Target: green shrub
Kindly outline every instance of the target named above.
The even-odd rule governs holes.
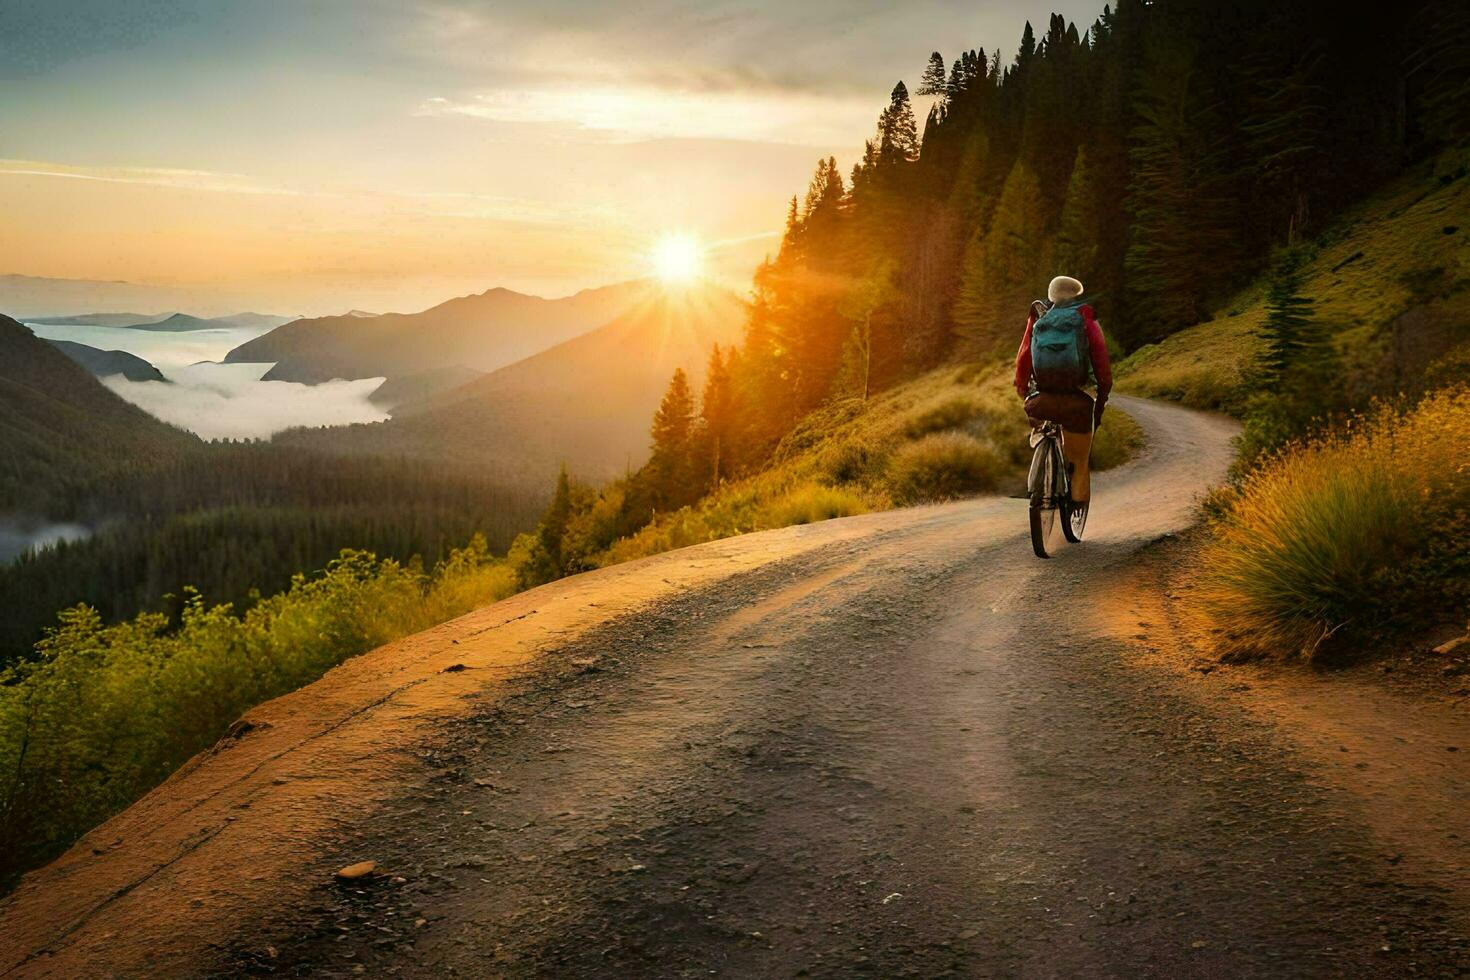
[[[1434,394],[1406,414],[1388,407],[1340,432],[1307,443],[1289,445],[1244,479],[1237,493],[1219,504],[1224,514],[1212,526],[1213,538],[1203,551],[1197,591],[1203,609],[1222,634],[1222,653],[1233,658],[1281,653],[1314,653],[1334,634],[1368,637],[1399,626],[1428,625],[1436,617],[1453,615],[1463,621],[1470,588],[1470,552],[1463,544],[1470,517],[1470,389]]]
[[[109,627],[85,604],[61,613],[59,623],[37,647],[38,657],[0,673],[0,884],[70,845],[77,837],[132,802],[218,738],[248,708],[309,683],[343,660],[511,594],[517,586],[514,569],[492,557],[479,536],[467,547],[454,552],[429,575],[415,562],[404,564],[348,549],[317,577],[296,576],[288,591],[261,600],[241,617],[228,605],[208,606],[196,592],[187,594],[180,625],[172,629],[166,616],[149,612]]]
[[[930,435],[904,446],[893,454],[888,467],[888,484],[895,501],[907,504],[951,499],[993,489],[1007,470],[1006,464],[990,446],[967,434],[949,432]]]

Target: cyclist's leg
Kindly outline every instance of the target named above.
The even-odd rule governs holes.
[[[1084,503],[1090,501],[1090,483],[1089,460],[1093,437],[1090,432],[1084,433],[1064,431],[1063,454],[1072,469],[1071,484],[1071,497],[1075,503]]]
[[[1093,440],[1093,401],[1090,395],[1079,391],[1072,399],[1073,404],[1063,425],[1064,431],[1063,454],[1072,472],[1071,483],[1071,499],[1077,503],[1090,502],[1090,453]]]

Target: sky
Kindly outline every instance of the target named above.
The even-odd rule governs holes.
[[[644,275],[657,240],[668,233],[687,233],[707,244],[709,275],[742,290],[758,260],[776,245],[786,198],[803,191],[817,159],[832,154],[849,170],[898,78],[914,87],[932,49],[953,60],[962,48],[983,46],[1013,57],[1025,19],[1042,26],[1054,8],[1087,29],[1102,2],[1002,0],[815,0],[604,3],[558,0],[0,0],[0,265],[1,274],[135,282],[191,297],[196,313],[218,313],[247,308],[286,314],[420,309],[450,297],[501,285],[549,296]]]

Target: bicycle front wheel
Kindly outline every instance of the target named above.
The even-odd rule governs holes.
[[[1036,447],[1028,478],[1030,530],[1034,554],[1041,558],[1050,558],[1050,545],[1055,539],[1055,532],[1059,514],[1057,505],[1058,499],[1055,492],[1060,474],[1058,470],[1058,453],[1052,439],[1042,439]]]

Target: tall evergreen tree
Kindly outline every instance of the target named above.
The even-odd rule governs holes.
[[[919,144],[917,124],[907,88],[900,80],[892,90],[890,104],[879,117],[878,152],[880,162],[886,164],[911,162],[918,158]]]
[[[1247,96],[1251,114],[1239,126],[1246,137],[1244,151],[1250,164],[1255,192],[1254,210],[1277,218],[1278,226],[1264,229],[1264,237],[1294,244],[1310,225],[1310,199],[1329,165],[1328,97],[1318,79],[1324,55],[1319,44],[1311,44],[1302,51],[1293,51],[1285,64],[1273,63],[1285,57],[1255,59],[1246,72],[1250,82]]]
[[[717,486],[733,469],[734,434],[736,430],[734,391],[727,357],[717,343],[713,348],[709,359],[701,402],[701,431],[705,445],[704,449],[710,486]]]
[[[1028,19],[1024,26],[1021,42],[1014,64],[1018,74],[1023,74],[1035,58],[1037,51],[1037,46],[1033,27]]]
[[[945,61],[942,55],[937,51],[932,53],[921,80],[921,84],[916,93],[921,96],[938,96],[942,100],[947,98],[948,92]]]
[[[1078,149],[1069,181],[1056,240],[1053,263],[1057,273],[1071,275],[1087,283],[1095,282],[1093,273],[1097,271],[1101,230],[1097,190],[1090,163],[1086,144]]]
[[[687,376],[682,369],[676,369],[660,405],[654,416],[651,430],[652,444],[648,470],[654,506],[665,510],[681,506],[699,495],[694,478],[694,455],[695,407]]]
[[[970,350],[987,353],[1018,336],[1017,323],[1023,321],[1028,304],[1045,284],[1046,241],[1042,233],[1044,208],[1039,182],[1022,161],[1017,161],[1006,180],[987,233],[974,239],[967,250],[954,313],[955,328]]]
[[[1130,135],[1132,176],[1128,192],[1132,225],[1125,263],[1128,285],[1128,346],[1152,341],[1204,318],[1206,299],[1233,242],[1229,220],[1232,210],[1222,192],[1222,168],[1216,151],[1222,135],[1208,124],[1219,125],[1196,85],[1196,56],[1187,43],[1169,35],[1155,38],[1139,80],[1139,95],[1134,107],[1141,122]]]

